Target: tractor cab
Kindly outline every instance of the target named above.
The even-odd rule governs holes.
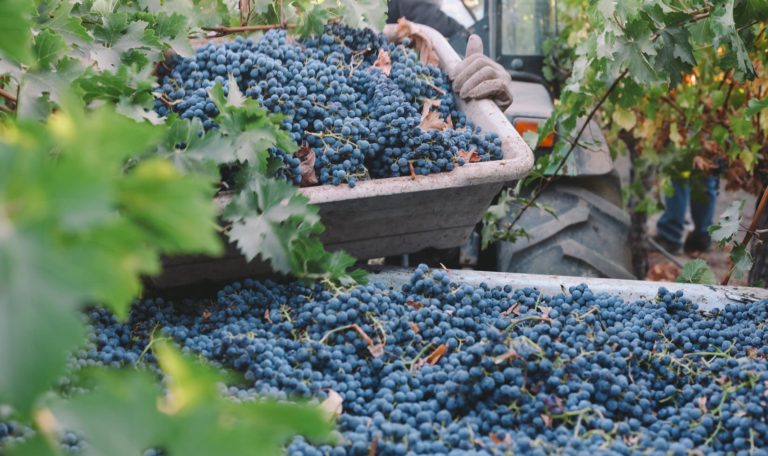
[[[504,67],[510,74],[513,81],[511,86],[513,102],[505,113],[520,134],[528,141],[536,133],[539,126],[551,116],[553,108],[553,98],[543,74],[545,55],[544,49],[546,40],[557,36],[557,0],[442,0],[441,9],[471,32],[480,36],[483,40],[485,53]],[[613,170],[613,162],[599,126],[593,121],[582,137],[581,144],[589,144],[589,147],[577,147],[564,168],[569,176],[606,175]],[[554,135],[549,135],[539,141],[535,152],[537,156],[550,153],[554,144]],[[450,44],[463,56],[466,46],[466,36],[449,37]]]
[[[462,249],[460,257],[479,259],[479,267],[499,271],[634,279],[627,239],[629,216],[623,211],[619,177],[603,134],[597,122],[591,121],[563,167],[564,178],[557,179],[537,200],[543,207],[527,211],[517,222],[517,226],[526,230],[530,237],[513,242],[497,242],[488,254],[479,255],[478,236],[473,237]],[[485,44],[484,52],[508,71],[512,79],[512,104],[504,113],[517,130],[535,149],[536,156],[551,154],[555,143],[553,134],[540,140],[536,135],[538,128],[552,115],[553,98],[543,74],[546,40],[557,36],[557,0],[442,0],[441,9],[471,32],[479,35]],[[467,36],[453,36],[448,40],[460,54],[464,54]],[[511,213],[502,223],[509,223],[514,218]],[[556,166],[550,166],[544,173],[553,173]],[[560,136],[569,137],[571,132],[560,131]],[[523,188],[525,195],[532,188]],[[469,263],[462,266],[475,266]]]

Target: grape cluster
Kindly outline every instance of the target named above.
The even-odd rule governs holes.
[[[162,77],[155,109],[162,116],[175,112],[185,119],[199,118],[206,129],[216,128],[215,119],[219,112],[207,93],[218,81],[228,92],[229,74],[234,77],[240,91],[271,112],[286,116],[282,126],[298,144],[307,144],[315,153],[315,172],[321,184],[354,184],[361,179],[391,177],[413,174],[424,175],[451,170],[466,163],[466,154],[475,154],[473,161],[502,159],[501,142],[495,133],[481,134],[456,107],[447,75],[434,66],[421,64],[406,40],[400,45],[389,43],[383,36],[366,29],[359,30],[339,25],[327,26],[324,34],[299,41],[289,38],[284,31],[271,30],[258,41],[240,38],[224,44],[209,44],[199,49],[193,58],[176,58],[169,73]],[[298,184],[301,180],[297,159],[274,147],[269,154],[285,163],[279,176]],[[452,123],[453,128],[441,129],[419,128],[425,103],[441,118]],[[388,53],[392,62],[390,75],[374,66],[380,51]]]
[[[128,323],[117,322],[107,311],[96,309],[89,314],[93,330],[92,342],[73,357],[73,366],[104,364],[116,366],[135,362],[148,343],[149,334],[156,326],[179,343],[182,349],[243,373],[247,384],[227,386],[226,393],[238,402],[262,397],[324,399],[330,389],[343,397],[343,412],[337,426],[343,437],[337,447],[315,445],[296,437],[285,450],[288,455],[368,455],[375,444],[377,454],[553,454],[689,454],[693,452],[768,455],[768,301],[704,312],[682,295],[662,288],[654,299],[629,303],[616,296],[596,293],[582,285],[555,296],[544,296],[534,289],[495,288],[453,283],[448,273],[421,265],[402,289],[389,289],[377,284],[342,290],[320,285],[247,280],[224,287],[214,299],[177,305],[158,297],[135,304]],[[143,360],[152,363],[150,352]]]

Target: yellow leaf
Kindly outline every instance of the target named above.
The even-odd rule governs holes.
[[[743,163],[747,171],[750,173],[753,171],[755,164],[755,154],[748,150],[742,150],[739,154],[739,158]]]
[[[635,113],[633,111],[627,110],[618,107],[614,111],[612,115],[612,120],[618,125],[624,129],[628,131],[635,127],[637,121]]]
[[[673,121],[670,125],[670,130],[669,137],[671,141],[676,145],[674,146],[680,147],[682,143],[682,138],[679,132],[677,123]]]

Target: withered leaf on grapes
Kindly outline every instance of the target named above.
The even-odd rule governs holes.
[[[316,157],[315,152],[305,143],[300,147],[298,151],[294,153],[294,157],[301,159],[299,167],[301,175],[301,179],[300,186],[304,187],[318,185],[319,180],[314,169]]]

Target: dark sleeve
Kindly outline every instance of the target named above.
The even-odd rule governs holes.
[[[410,21],[426,25],[436,29],[445,37],[450,37],[458,33],[465,35],[468,33],[464,27],[440,9],[439,5],[427,0],[390,0],[388,4],[388,23],[395,23],[400,17],[404,17]]]

